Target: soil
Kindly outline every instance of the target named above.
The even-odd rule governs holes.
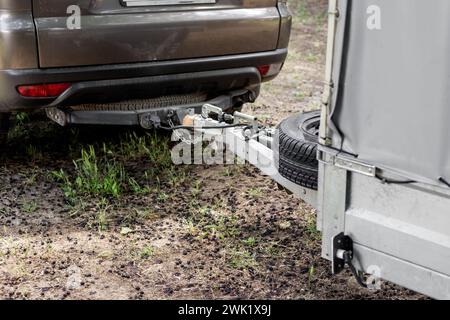
[[[112,199],[107,196],[83,196],[76,204],[69,202],[61,184],[53,176],[57,171],[74,172],[74,160],[80,158],[80,150],[91,144],[99,146],[117,144],[123,134],[129,133],[133,129],[97,127],[62,128],[50,123],[39,114],[27,119],[19,119],[0,158],[0,298],[5,299],[421,299],[425,297],[386,282],[379,291],[370,291],[359,287],[349,272],[333,277],[330,272],[330,263],[322,259],[320,234],[315,228],[315,210],[287,193],[278,189],[276,184],[249,165],[215,166],[188,166],[167,171],[154,179],[148,192],[124,192],[120,198]],[[255,104],[246,106],[244,112],[255,114],[267,125],[274,125],[284,118],[295,113],[320,108],[326,34],[325,1],[310,0],[300,5],[294,2],[295,19],[289,58],[281,75],[275,80],[263,86],[261,98]],[[143,173],[154,166],[146,157],[137,156],[125,162],[126,173],[141,182]],[[143,135],[141,131],[135,130],[136,135]]]

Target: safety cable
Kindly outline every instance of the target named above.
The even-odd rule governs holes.
[[[364,287],[362,288],[367,288],[368,286],[364,281],[362,273],[357,271],[353,264],[353,253],[350,251],[345,251],[344,256],[343,255],[345,263],[348,265],[352,273],[360,286]]]
[[[191,131],[198,130],[218,129],[223,129],[241,127],[248,127],[248,124],[229,124],[231,125],[215,126],[198,127],[188,126],[181,126],[183,125],[170,127],[159,126],[156,128],[169,131],[185,129],[186,130],[193,130]]]
[[[376,178],[380,180],[382,183],[387,184],[396,184],[400,185],[413,184],[418,182],[414,180],[396,180],[388,179],[379,175],[380,174],[376,174]]]
[[[450,187],[450,184],[445,178],[441,177],[440,176],[439,181],[444,184],[448,187]]]

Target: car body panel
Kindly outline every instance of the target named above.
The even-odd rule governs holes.
[[[29,0],[0,0],[0,10],[13,10],[18,11],[25,10],[30,11],[32,8],[32,2]]]
[[[0,0],[0,70],[5,69],[38,68],[38,57],[36,43],[35,28],[32,13],[31,2],[27,0]]]
[[[45,68],[167,60],[205,57],[276,50],[278,44],[280,24],[280,15],[275,0],[250,1],[246,0],[218,0],[213,4],[125,7],[119,0],[87,1],[78,1],[77,5],[81,8],[81,29],[71,30],[67,28],[68,17],[67,8],[73,4],[73,0],[33,0],[38,42],[40,67]]]

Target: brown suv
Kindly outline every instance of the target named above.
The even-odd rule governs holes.
[[[9,112],[30,111],[45,107],[50,118],[62,124],[112,124],[152,126],[172,120],[176,121],[184,110],[198,108],[206,102],[212,102],[226,110],[233,110],[257,98],[261,82],[272,79],[279,73],[286,57],[291,25],[291,17],[285,0],[0,0],[0,132],[5,132]]]

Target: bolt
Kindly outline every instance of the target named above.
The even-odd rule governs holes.
[[[244,132],[244,136],[249,137],[252,135],[252,131],[250,129],[246,129]]]

